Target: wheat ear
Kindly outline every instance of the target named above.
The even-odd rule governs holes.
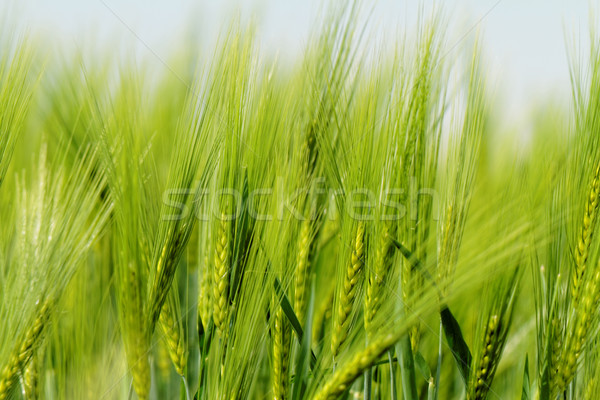
[[[282,400],[286,398],[288,383],[288,375],[290,354],[291,336],[290,326],[284,313],[280,306],[274,301],[275,306],[277,310],[274,316],[272,335],[273,354],[272,371],[273,400]]]
[[[149,393],[151,380],[150,375],[150,367],[148,359],[149,348],[147,332],[143,330],[144,325],[142,309],[143,309],[138,276],[138,272],[131,262],[127,268],[126,274],[127,278],[126,285],[123,289],[122,297],[121,311],[124,324],[124,336],[127,360],[133,379],[133,387],[140,400],[145,400],[149,398]]]
[[[204,260],[204,264],[200,275],[198,303],[198,311],[200,322],[206,327],[212,315],[211,292],[211,285],[210,268],[211,268],[208,255],[205,255]]]
[[[586,267],[586,263],[589,255],[589,251],[597,219],[598,210],[598,206],[600,202],[600,165],[599,165],[592,180],[589,195],[586,204],[580,233],[575,251],[575,269],[572,274],[571,287],[572,291],[571,293],[574,304],[578,302],[581,288],[581,284]]]
[[[355,354],[349,362],[337,369],[333,375],[320,389],[313,398],[313,400],[333,400],[339,398],[348,388],[366,369],[370,367],[392,346],[399,340],[399,334],[389,334],[375,339],[363,350]]]
[[[392,265],[394,247],[390,238],[394,235],[390,232],[393,228],[394,224],[386,224],[386,225],[380,237],[379,243],[375,250],[374,260],[372,268],[367,274],[368,276],[365,300],[364,324],[368,337],[372,336],[372,322],[377,312],[381,306],[384,294],[384,285]]]
[[[600,268],[596,268],[594,274],[587,279],[583,288],[581,300],[574,312],[573,318],[569,322],[567,326],[567,335],[563,352],[562,352],[555,378],[552,383],[553,393],[557,394],[564,390],[573,378],[577,369],[577,363],[582,352],[593,321],[596,316],[597,304],[600,299]]]
[[[329,292],[325,298],[325,301],[320,302],[320,305],[316,309],[314,313],[313,320],[313,330],[312,334],[313,344],[314,347],[318,347],[319,342],[323,333],[323,328],[325,323],[328,318],[331,318],[332,307],[334,292],[334,290],[329,290]]]
[[[159,324],[164,335],[168,350],[169,356],[177,372],[180,376],[184,376],[187,363],[187,356],[185,340],[183,328],[179,321],[179,314],[177,308],[177,303],[171,298],[175,295],[170,292],[168,295],[167,301],[162,308],[159,318]]]
[[[133,344],[133,348],[130,350],[129,363],[131,370],[133,381],[133,386],[139,400],[145,400],[149,399],[149,393],[151,380],[150,365],[149,367],[147,348],[145,337],[142,333],[135,337]]]
[[[230,237],[231,233],[230,228],[230,222],[223,213],[218,225],[216,237],[213,277],[213,320],[217,329],[222,336],[225,331],[228,308],[229,277],[230,271]]]
[[[158,342],[157,346],[156,365],[164,381],[169,379],[171,366],[172,362],[171,357],[169,351],[167,347],[166,339],[165,339]]]
[[[359,221],[352,247],[352,252],[350,262],[346,268],[341,289],[339,295],[339,300],[335,310],[334,323],[331,348],[334,359],[339,353],[340,348],[345,341],[348,335],[347,328],[348,323],[356,295],[357,286],[360,279],[364,260],[365,240],[365,225],[363,221]]]
[[[30,399],[34,400],[40,398],[39,376],[39,372],[43,362],[43,351],[41,347],[34,351],[30,360],[26,367],[22,377],[23,393],[25,399]]]
[[[476,400],[485,399],[490,387],[496,367],[496,363],[499,358],[499,352],[501,351],[502,343],[500,336],[500,320],[496,314],[490,317],[484,333],[483,350],[478,358],[474,367],[475,372],[469,385],[469,389],[467,393],[467,400]]]
[[[0,400],[7,399],[12,387],[18,379],[18,375],[25,367],[31,358],[43,333],[43,330],[49,320],[50,308],[50,301],[46,301],[42,306],[38,312],[35,320],[31,327],[26,332],[23,341],[18,344],[10,356],[8,362],[4,367],[0,376]]]
[[[563,323],[559,319],[555,317],[552,321],[550,327],[551,333],[550,342],[551,350],[551,354],[549,362],[549,377],[551,382],[555,381],[558,373],[558,369],[561,361],[561,356],[563,345]]]
[[[311,252],[313,245],[312,224],[310,219],[307,219],[302,222],[298,244],[298,251],[297,255],[295,276],[294,283],[294,310],[300,323],[303,324],[305,318],[307,302],[307,285],[310,272]]]

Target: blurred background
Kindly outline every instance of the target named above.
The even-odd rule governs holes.
[[[461,44],[472,43],[474,37],[481,36],[490,85],[495,97],[495,104],[507,118],[499,123],[506,124],[503,129],[510,130],[529,121],[535,105],[565,107],[570,101],[569,53],[587,50],[591,15],[596,15],[587,1],[543,0],[463,0],[435,1],[413,0],[408,1],[380,0],[374,2],[370,20],[378,35],[382,35],[385,42],[391,43],[405,31],[412,32],[420,14],[429,15],[433,9],[441,9],[443,17],[449,26],[449,52],[460,51]],[[294,61],[301,53],[307,40],[312,23],[326,2],[322,0],[227,0],[223,1],[189,0],[162,1],[154,0],[6,0],[5,14],[40,37],[62,49],[101,45],[109,47],[123,43],[146,60],[164,65],[175,45],[191,35],[207,46],[212,45],[234,15],[255,21],[263,51],[276,55],[283,62]],[[574,48],[575,38],[580,48]]]

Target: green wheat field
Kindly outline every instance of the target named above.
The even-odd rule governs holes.
[[[495,127],[503,117],[490,88],[484,36],[471,35],[453,49],[443,12],[421,16],[414,29],[397,36],[391,49],[372,37],[366,1],[325,6],[298,61],[288,66],[262,52],[254,26],[232,18],[208,52],[183,41],[159,72],[132,57],[97,48],[92,55],[76,49],[48,56],[41,43],[6,19],[0,29],[0,400],[7,399],[292,399],[541,399],[598,399],[600,395],[600,87],[600,35],[589,25],[590,46],[569,45],[571,94],[564,108],[539,105],[527,144],[519,144]]]

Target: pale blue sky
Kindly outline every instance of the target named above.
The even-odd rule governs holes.
[[[371,21],[373,26],[390,38],[397,32],[415,24],[420,3],[428,10],[435,4],[440,5],[450,25],[449,43],[456,43],[466,36],[467,40],[474,35],[477,27],[482,32],[485,58],[490,71],[491,83],[507,112],[513,115],[525,115],[529,105],[555,96],[569,102],[569,76],[565,36],[587,39],[589,1],[573,0],[453,0],[449,1],[413,0],[378,0]],[[255,16],[263,44],[263,49],[279,53],[281,57],[292,57],[300,52],[305,44],[312,18],[319,12],[323,0],[249,0],[203,1],[179,0],[175,1],[143,0],[21,0],[17,6],[18,21],[44,36],[64,45],[83,45],[95,36],[117,38],[138,47],[138,51],[152,59],[154,53],[165,58],[176,44],[185,28],[192,26],[209,42],[213,41],[233,11],[241,8],[243,16]]]

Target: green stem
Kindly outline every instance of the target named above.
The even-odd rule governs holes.
[[[437,389],[438,385],[435,385],[433,381],[433,379],[432,377],[429,381],[428,390],[428,400],[434,400],[434,396],[437,396]]]
[[[187,382],[185,378],[186,377],[182,375],[181,378],[182,378],[181,387],[181,396],[180,394],[181,400],[191,400],[190,395],[190,394]]]
[[[395,378],[395,374],[393,360],[393,349],[388,350],[388,359],[390,370],[390,400],[397,400],[397,395]]]
[[[440,320],[438,340],[438,355],[435,378],[433,400],[437,400],[439,395],[439,384],[441,377],[442,356],[443,344],[443,327],[441,319]]]
[[[416,385],[414,362],[414,358],[412,352],[409,335],[407,334],[400,340],[399,347],[399,352],[401,371],[403,392],[404,396],[403,398],[407,400],[418,400]]]
[[[364,400],[370,400],[371,398],[372,375],[372,370],[371,368],[367,368],[364,372]]]

